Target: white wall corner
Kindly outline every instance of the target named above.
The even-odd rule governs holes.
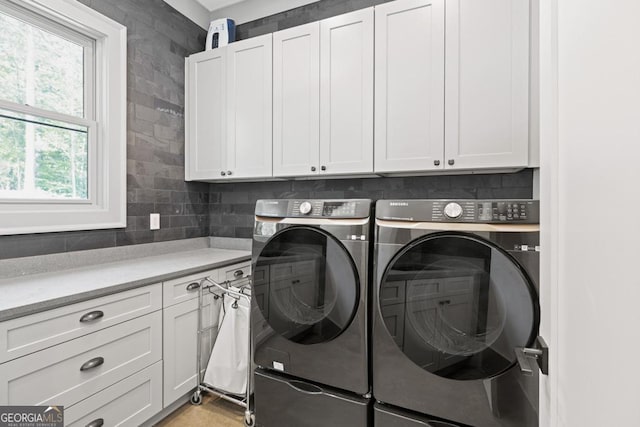
[[[317,2],[318,0],[247,0],[216,10],[212,11],[210,15],[210,20],[222,18],[229,18],[234,20],[236,25],[238,25],[305,5]],[[169,3],[180,2],[175,0],[171,1],[165,0]]]
[[[163,0],[168,4],[195,23],[204,29],[208,30],[210,19],[209,15],[210,13],[205,7],[195,0]]]

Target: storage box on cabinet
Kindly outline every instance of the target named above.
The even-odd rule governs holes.
[[[162,362],[157,362],[151,366],[72,406],[65,409],[65,422],[68,427],[81,427],[95,425],[113,426],[120,425],[140,425],[154,415],[162,410]]]
[[[70,406],[160,360],[162,356],[162,333],[161,312],[157,311],[146,315],[8,362],[2,365],[0,371],[0,405],[59,405]]]
[[[6,321],[0,323],[0,363],[17,358],[114,325],[160,309],[162,305],[162,290],[160,284],[155,284],[55,309]]]

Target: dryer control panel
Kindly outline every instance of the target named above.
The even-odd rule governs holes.
[[[255,216],[278,217],[284,218],[289,217],[328,218],[340,218],[344,219],[353,218],[367,218],[370,216],[372,200],[368,199],[334,199],[330,200],[308,199],[294,199],[290,200],[257,200],[256,207]]]
[[[539,224],[539,200],[475,200],[467,199],[465,200],[379,200],[376,205],[376,219],[397,220],[420,222],[451,222],[474,223],[506,223]]]

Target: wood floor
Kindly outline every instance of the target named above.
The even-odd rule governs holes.
[[[196,406],[187,403],[175,411],[169,416],[156,425],[158,427],[243,427],[244,408],[216,397],[204,394],[202,405]]]

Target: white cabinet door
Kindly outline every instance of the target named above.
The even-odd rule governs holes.
[[[163,403],[165,408],[182,396],[195,388],[198,384],[196,355],[198,342],[198,299],[196,298],[167,307],[163,311],[163,339],[164,385],[164,396]],[[208,293],[202,310],[203,328],[217,324],[217,313],[213,309],[213,295]],[[201,355],[202,369],[206,368],[215,332],[211,331],[202,337]]]
[[[315,175],[319,173],[319,69],[320,65],[319,22],[308,24],[273,33],[273,106],[273,176],[286,176]]]
[[[226,48],[219,48],[190,56],[186,61],[186,116],[185,137],[186,180],[211,179],[221,178],[221,173],[225,170],[226,100]]]
[[[227,119],[227,177],[236,178],[272,177],[272,34],[261,36],[233,43],[227,46],[227,98],[228,102]]]
[[[445,159],[449,169],[517,167],[526,167],[528,163],[528,101],[529,79],[529,0],[447,0],[446,5],[445,144]]]
[[[320,22],[320,77],[320,156],[321,174],[369,173],[373,172],[373,78],[374,30],[373,7],[327,19]]]
[[[400,0],[375,6],[375,172],[386,172],[435,170],[444,168],[444,75],[445,19],[444,0]]]

